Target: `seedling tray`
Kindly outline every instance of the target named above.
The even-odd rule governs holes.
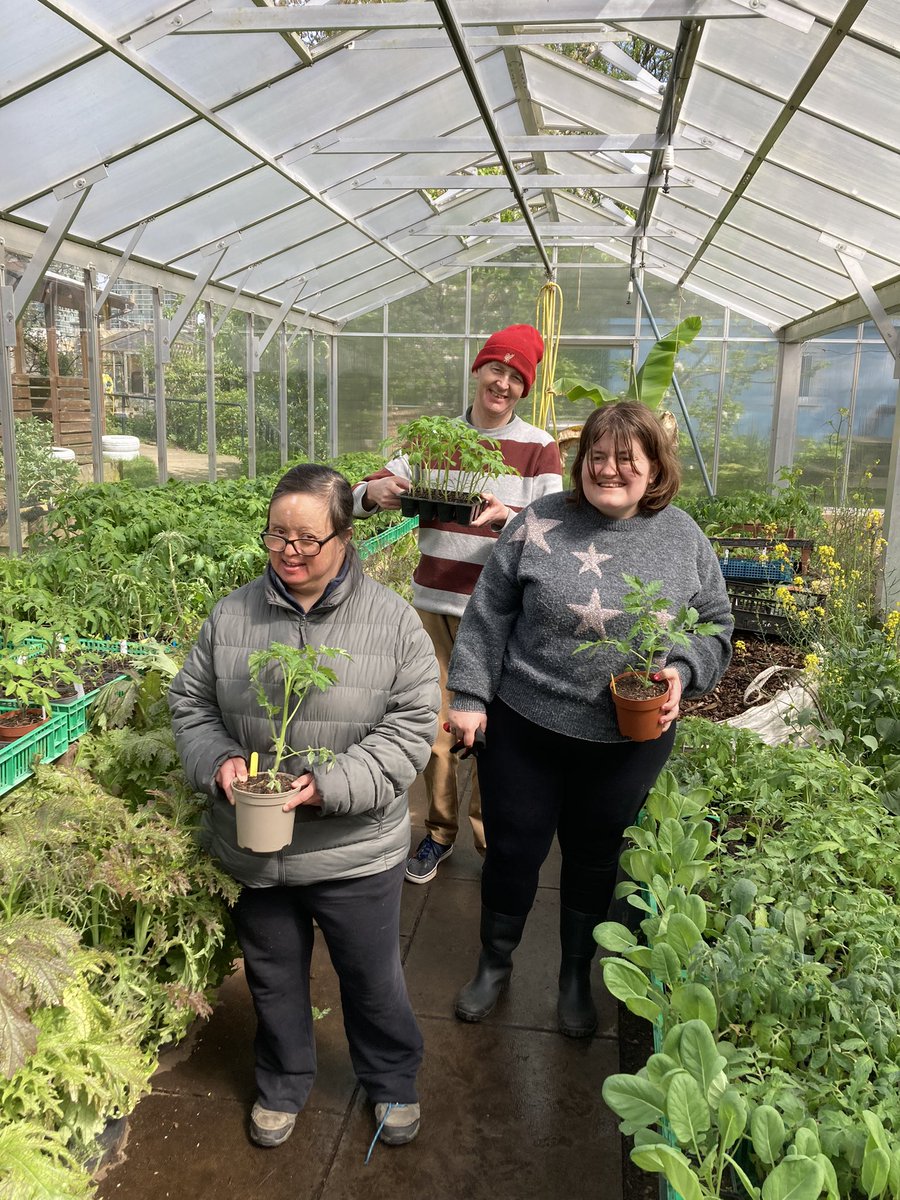
[[[53,761],[65,752],[69,744],[67,721],[63,712],[53,711],[50,719],[38,728],[9,743],[4,743],[0,749],[0,795],[4,794],[33,774],[33,765],[36,758],[44,762]],[[0,701],[0,711],[7,712],[19,706],[15,701]]]
[[[794,571],[792,565],[785,560],[760,561],[748,559],[729,558],[720,560],[720,565],[725,579],[744,579],[762,582],[791,582],[794,577]]]

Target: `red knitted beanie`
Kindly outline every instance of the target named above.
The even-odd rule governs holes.
[[[477,355],[472,366],[473,373],[486,363],[495,361],[509,365],[522,376],[525,382],[523,396],[527,396],[533,384],[537,366],[542,360],[544,348],[542,337],[538,330],[531,325],[519,324],[509,326],[492,334]]]

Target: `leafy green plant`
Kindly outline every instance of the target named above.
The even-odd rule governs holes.
[[[35,417],[19,418],[15,425],[16,447],[16,463],[20,502],[23,506],[47,503],[66,494],[80,483],[80,470],[77,462],[54,458],[51,453],[53,446],[53,427],[50,421]],[[5,485],[4,466],[0,460],[0,489]]]
[[[658,580],[645,582],[634,576],[623,574],[629,589],[623,600],[623,610],[635,618],[629,632],[622,639],[597,639],[583,643],[576,648],[575,653],[596,651],[602,645],[612,645],[634,663],[634,671],[645,689],[651,689],[650,675],[661,667],[669,650],[676,646],[686,647],[690,645],[690,636],[710,636],[721,632],[722,627],[712,622],[700,622],[697,609],[681,606],[673,616],[670,601],[662,595],[662,582]]]
[[[329,768],[334,761],[334,752],[326,748],[307,747],[303,750],[292,749],[287,743],[290,727],[310,689],[325,691],[337,681],[337,675],[331,668],[321,665],[321,658],[350,657],[344,649],[307,644],[298,648],[275,642],[265,649],[251,653],[248,660],[251,681],[257,701],[267,714],[272,738],[273,762],[267,773],[270,791],[283,791],[278,775],[285,758],[302,755],[311,766],[319,762]],[[275,689],[266,677],[271,677],[273,667],[279,678]]]
[[[406,456],[412,471],[414,489],[431,498],[474,501],[486,486],[489,479],[507,475],[515,475],[519,472],[504,461],[499,442],[486,436],[463,421],[440,416],[423,416],[399,426],[394,451]]]
[[[637,400],[654,410],[658,409],[671,384],[679,349],[690,344],[700,332],[702,321],[699,316],[690,316],[681,321],[675,328],[661,338],[652,346],[639,370],[631,373],[628,386],[624,393],[617,395],[602,387],[567,377],[554,381],[553,388],[554,394],[574,402],[587,400],[599,407],[622,400]]]

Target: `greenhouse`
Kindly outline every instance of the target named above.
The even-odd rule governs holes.
[[[216,1196],[900,1200],[900,9],[895,0],[0,0],[0,1198]],[[579,780],[578,720],[593,704],[612,711],[614,654],[660,671],[664,710],[643,753],[672,738],[633,809],[614,829],[619,879],[609,907],[572,902],[589,816],[559,818],[526,905],[502,856],[526,836],[500,824],[499,751],[559,754],[559,778]],[[303,897],[296,923],[307,1097],[267,1083],[265,959],[248,918],[277,893]],[[378,1083],[353,990],[364,994],[398,956],[386,1033],[425,1043],[418,1080]],[[584,507],[629,530],[655,529],[647,568],[612,571],[608,545],[585,534],[578,567],[544,580],[539,565]],[[297,786],[282,842],[257,851],[231,788]],[[326,885],[357,883],[355,917],[332,923]],[[567,919],[591,919],[581,967],[567,975]],[[528,702],[516,707],[512,646],[534,654]],[[570,640],[544,717],[538,664]],[[552,607],[527,590],[552,586],[572,625],[541,631]],[[366,893],[365,881],[399,880],[394,900]],[[570,698],[594,670],[604,699]],[[437,819],[437,770],[454,815]],[[378,837],[379,866],[352,856]]]

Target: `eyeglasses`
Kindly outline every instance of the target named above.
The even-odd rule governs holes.
[[[268,550],[276,552],[283,552],[289,544],[297,553],[306,557],[313,557],[318,555],[325,544],[337,536],[340,531],[336,530],[325,538],[319,539],[312,537],[302,537],[294,539],[288,539],[281,535],[263,531],[260,536],[262,543]]]

